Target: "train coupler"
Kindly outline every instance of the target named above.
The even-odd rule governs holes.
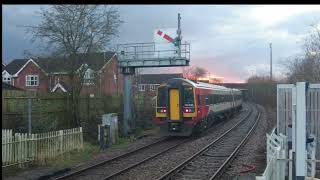
[[[169,130],[171,131],[178,132],[176,131],[181,131],[182,128],[181,123],[168,123],[169,127]]]

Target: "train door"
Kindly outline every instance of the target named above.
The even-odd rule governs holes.
[[[170,106],[170,119],[173,120],[180,120],[180,99],[179,90],[177,89],[171,89],[169,90]]]

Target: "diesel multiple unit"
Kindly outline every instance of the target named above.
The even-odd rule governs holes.
[[[162,133],[168,136],[190,136],[194,131],[201,130],[211,125],[216,118],[227,116],[242,108],[242,95],[240,90],[236,89],[232,89],[221,86],[200,82],[194,82],[187,79],[179,78],[173,78],[162,84],[157,88],[156,109],[156,115],[155,120],[157,125],[159,125]]]

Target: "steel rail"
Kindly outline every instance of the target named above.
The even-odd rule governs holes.
[[[69,178],[76,175],[86,171],[94,168],[105,164],[110,162],[121,158],[126,157],[134,153],[147,148],[155,145],[164,141],[168,139],[168,137],[163,137],[165,138],[160,138],[160,139],[150,144],[148,144],[137,149],[131,151],[114,157],[110,159],[105,160],[96,164],[81,169],[70,173],[59,177],[55,178],[55,180],[60,180],[64,179]]]
[[[227,135],[228,134],[242,123],[252,114],[253,108],[251,108],[250,112],[238,122],[238,123],[233,126],[227,131],[223,134],[221,135],[209,144],[193,155],[186,160],[175,167],[170,171],[165,174],[156,180],[161,180],[168,179],[173,176],[179,172],[190,162],[194,159],[199,156],[207,150],[217,142]]]
[[[129,170],[139,165],[156,157],[164,153],[181,145],[182,144],[186,143],[187,142],[191,140],[189,139],[187,139],[183,141],[168,148],[163,151],[160,152],[154,155],[142,160],[143,161],[140,161],[124,169],[120,170],[117,172],[108,176],[109,177],[105,177],[104,180],[111,179],[111,178],[116,176]]]
[[[257,124],[259,121],[261,113],[259,113],[257,118],[256,119],[254,124],[251,128],[250,130],[240,143],[237,147],[230,155],[227,159],[220,167],[215,173],[215,174],[211,176],[209,180],[212,180],[218,178],[223,172],[229,163],[235,158],[239,151],[242,146],[247,142],[248,138],[252,133],[255,128],[256,128]]]
[[[141,150],[145,149],[162,142],[166,140],[170,139],[170,137],[166,137],[159,139],[159,140],[147,145],[141,147],[135,150],[131,151],[127,153],[122,154],[113,158],[100,162],[91,166],[87,167],[81,169],[59,177],[55,178],[55,180],[60,180],[70,178],[73,176],[75,176],[82,173],[86,171],[116,160],[126,157]],[[139,165],[156,157],[160,155],[185,143],[189,141],[191,141],[197,138],[200,138],[197,136],[190,139],[187,139],[164,150],[143,160],[117,172],[106,177],[103,179],[109,179],[120,174],[129,170]],[[206,134],[208,133],[208,132],[212,127],[205,129],[205,132],[201,133],[201,137]],[[245,117],[241,119],[241,121],[251,114],[252,110],[251,108],[251,110]]]
[[[175,145],[173,145],[173,146],[166,149],[165,150],[158,153],[150,157],[143,160],[132,165],[113,174],[108,176],[109,177],[104,178],[104,180],[110,179],[135,167],[139,165],[156,157],[169,151],[170,150],[175,148],[189,141],[191,141],[193,140],[201,137],[208,133],[211,128],[213,128],[212,125],[211,127],[206,129],[203,133],[202,132],[200,137],[196,137],[196,136],[190,139],[187,139]],[[246,117],[252,112],[248,113],[245,117]]]

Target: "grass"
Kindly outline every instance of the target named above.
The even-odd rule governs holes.
[[[75,150],[65,154],[49,160],[46,160],[39,162],[32,163],[21,168],[17,166],[12,166],[2,170],[4,170],[5,171],[1,174],[3,178],[17,175],[23,172],[29,171],[35,169],[39,167],[44,167],[48,168],[61,169],[73,166],[84,161],[86,161],[90,159],[95,154],[99,153],[99,147],[91,144],[89,143],[84,142],[83,149],[81,150]]]
[[[3,173],[2,172],[2,177],[5,177],[17,175],[25,171],[28,171],[41,166],[57,169],[62,169],[74,166],[82,162],[88,161],[90,159],[95,155],[96,155],[102,152],[102,151],[98,145],[94,145],[90,143],[86,142],[84,142],[83,149],[81,150],[75,150],[73,151],[60,156],[53,159],[43,161],[28,167],[28,166],[23,167],[25,168],[11,167],[5,170],[7,172]],[[157,128],[153,128],[150,130],[144,130],[141,128],[137,128],[130,136],[126,137],[119,137],[117,142],[110,147],[105,150],[107,151],[111,149],[120,149],[128,147],[132,141],[136,140],[136,138],[150,131],[151,133],[152,134],[157,131]]]
[[[84,145],[82,150],[77,150],[67,153],[66,154],[51,160],[49,160],[45,163],[49,166],[60,168],[63,168],[73,166],[77,164],[78,163],[89,160],[95,154],[99,153],[100,151],[98,146],[88,143],[84,142]]]
[[[121,137],[117,139],[119,140],[109,148],[113,149],[124,148],[128,146],[129,146],[130,143],[129,138],[125,137]]]

